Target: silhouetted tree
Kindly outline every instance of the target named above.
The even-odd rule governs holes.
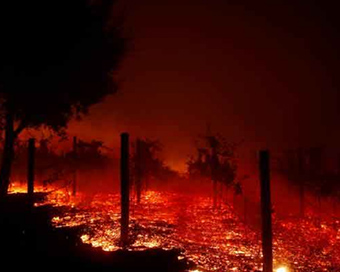
[[[52,148],[50,142],[51,138],[43,138],[37,143],[36,147],[35,158],[35,162],[36,184],[44,185],[45,186],[53,183],[57,181],[66,180],[70,174],[71,170],[71,165],[72,161],[67,157],[61,154],[57,154]],[[17,140],[15,146],[14,150],[15,154],[13,161],[13,166],[14,170],[11,176],[14,181],[18,181],[21,183],[26,182],[27,178],[27,165],[28,149],[27,141]]]
[[[178,177],[178,173],[165,165],[164,161],[159,158],[159,154],[162,150],[162,146],[160,142],[156,140],[144,139],[137,139],[135,147],[135,151],[131,159],[133,169],[132,173],[134,173],[133,179],[135,184],[137,196],[137,202],[139,202],[141,193],[143,189],[148,189],[151,179],[155,184],[155,181],[163,184],[170,181],[175,179]]]
[[[193,179],[202,178],[206,178],[213,181],[214,199],[214,207],[217,203],[218,183],[219,183],[225,186],[234,188],[235,194],[241,194],[242,190],[240,182],[236,180],[237,164],[235,158],[235,149],[236,145],[228,142],[224,137],[217,135],[209,135],[202,137],[203,141],[197,151],[198,155],[197,158],[192,158],[187,162],[189,177]]]
[[[326,163],[329,159],[325,148],[321,147],[310,147],[308,148],[300,148],[288,151],[281,155],[280,159],[280,163],[278,171],[285,176],[286,176],[289,182],[297,187],[299,191],[300,205],[300,215],[303,216],[305,208],[305,192],[310,192],[317,196],[320,205],[321,197],[338,199],[340,194],[340,188],[339,184],[340,176],[340,171],[337,171],[336,160],[331,170],[326,168]]]
[[[76,164],[77,164],[76,168],[83,171],[97,169],[95,170],[100,170],[107,167],[109,163],[109,159],[102,151],[105,147],[102,141],[95,140],[91,140],[90,142],[79,140],[77,144],[77,153]],[[72,159],[73,151],[65,155],[71,157]]]
[[[43,125],[61,134],[71,117],[80,117],[87,112],[90,106],[101,101],[105,96],[116,91],[116,85],[113,79],[113,71],[117,69],[123,53],[125,41],[122,37],[119,29],[112,19],[112,0],[51,0],[47,1],[43,0],[23,1],[2,1],[0,5],[0,31],[1,35],[0,54],[0,91],[1,113],[5,126],[5,138],[0,177],[0,195],[6,195],[8,188],[12,162],[14,154],[14,143],[20,133],[26,128],[38,128]]]

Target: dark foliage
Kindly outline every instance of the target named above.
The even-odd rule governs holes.
[[[188,171],[190,178],[195,179],[206,178],[210,180],[214,180],[223,184],[228,187],[232,187],[235,189],[235,193],[239,194],[242,192],[240,183],[236,180],[237,168],[237,164],[235,156],[235,151],[236,145],[228,142],[221,136],[215,135],[217,136],[207,136],[203,137],[203,142],[197,150],[198,155],[197,158],[192,158],[187,162],[188,167]]]
[[[36,127],[44,124],[58,131],[63,128],[74,114],[86,113],[90,106],[101,101],[106,95],[117,91],[112,76],[120,61],[124,47],[124,41],[117,27],[110,24],[110,18],[112,1],[61,0],[53,1],[36,0],[32,1],[2,1],[0,5],[0,31],[1,35],[0,56],[0,92],[3,111],[12,113],[16,121],[20,121],[20,127]]]
[[[282,175],[286,176],[291,183],[296,186],[303,186],[308,191],[323,197],[332,197],[339,198],[340,194],[340,189],[339,182],[340,178],[339,157],[330,156],[325,148],[319,147],[311,147],[307,148],[301,148],[287,151],[278,158],[278,170]],[[326,165],[331,162],[331,167]]]
[[[23,1],[2,1],[0,5],[0,31],[1,35],[0,52],[0,111],[5,129],[5,137],[0,178],[0,195],[6,195],[8,189],[12,163],[14,156],[14,143],[20,132],[26,128],[37,128],[43,125],[58,133],[62,133],[68,122],[74,116],[79,117],[87,112],[90,106],[99,102],[107,95],[116,92],[113,76],[113,72],[117,69],[123,53],[125,41],[122,37],[119,29],[112,21],[112,8],[113,0],[71,0],[54,0],[49,1],[41,0]]]

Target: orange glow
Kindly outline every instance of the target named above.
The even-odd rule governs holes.
[[[128,250],[144,250],[150,248],[162,248],[166,250],[176,248],[182,251],[179,259],[187,258],[197,264],[199,271],[245,271],[246,266],[259,271],[262,267],[261,260],[260,232],[250,228],[243,224],[230,207],[225,205],[218,211],[212,209],[212,203],[209,197],[190,196],[178,193],[147,191],[142,198],[142,205],[138,206],[132,200],[130,208],[131,212],[130,231],[131,243]],[[275,272],[289,272],[288,267],[292,267],[293,271],[314,271],[313,269],[326,269],[330,267],[340,267],[340,221],[332,219],[320,221],[317,217],[310,216],[304,220],[294,219],[285,219],[285,221],[274,220],[274,264],[278,267]],[[84,243],[106,251],[115,251],[119,249],[120,227],[120,199],[118,194],[96,194],[92,196],[80,194],[76,197],[71,197],[68,189],[46,188],[37,186],[35,191],[44,192],[50,192],[45,202],[39,205],[49,204],[56,206],[63,206],[67,209],[64,214],[52,218],[53,225],[57,228],[80,226],[83,230],[79,239]],[[10,188],[11,193],[26,192],[26,187],[15,184]],[[284,262],[288,266],[278,266]]]
[[[276,269],[276,272],[289,272],[288,268],[284,267],[278,267],[280,268]]]

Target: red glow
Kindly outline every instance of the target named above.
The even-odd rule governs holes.
[[[231,206],[222,205],[220,210],[212,210],[212,201],[208,196],[190,195],[179,193],[148,191],[143,197],[141,206],[137,206],[133,201],[131,205],[131,241],[130,250],[143,250],[149,248],[160,247],[165,249],[178,248],[183,250],[183,256],[193,261],[202,269],[225,271],[252,271],[259,270],[261,266],[261,258],[260,235],[257,230],[244,225]],[[310,211],[308,217],[304,220],[289,218],[284,220],[274,219],[274,264],[278,271],[289,271],[279,267],[291,267],[293,271],[320,271],[340,266],[340,221],[331,217],[322,219],[317,214]],[[98,194],[90,196],[82,193],[73,199],[65,189],[55,191],[51,188],[38,187],[36,191],[52,191],[45,204],[70,207],[63,216],[53,218],[52,222],[56,228],[64,227],[83,226],[83,233],[80,238],[84,242],[107,251],[114,251],[119,249],[119,196],[115,194]],[[11,192],[24,192],[25,188],[15,184],[11,188]]]

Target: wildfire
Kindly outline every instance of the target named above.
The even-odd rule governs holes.
[[[218,211],[212,209],[211,199],[207,197],[189,197],[185,194],[149,191],[144,195],[141,206],[131,202],[130,241],[129,250],[144,250],[148,248],[179,249],[182,253],[178,259],[187,258],[197,264],[199,271],[262,271],[261,259],[260,233],[243,224],[229,206],[222,207]],[[283,272],[296,271],[300,272],[319,271],[340,271],[340,221],[335,219],[323,220],[313,216],[304,220],[292,219],[286,219],[282,221],[275,219],[274,224],[274,263],[276,267],[276,272]],[[80,238],[82,242],[107,251],[115,251],[119,249],[120,227],[120,199],[118,194],[99,194],[91,196],[80,194],[76,197],[71,197],[67,189],[49,188],[50,194],[44,204],[69,207],[64,214],[53,218],[52,223],[56,228],[71,227],[77,226],[82,227],[83,232]],[[25,192],[25,188],[16,185],[11,187],[11,192]],[[47,192],[46,188],[37,187],[36,191]],[[279,266],[286,263],[288,266]]]

